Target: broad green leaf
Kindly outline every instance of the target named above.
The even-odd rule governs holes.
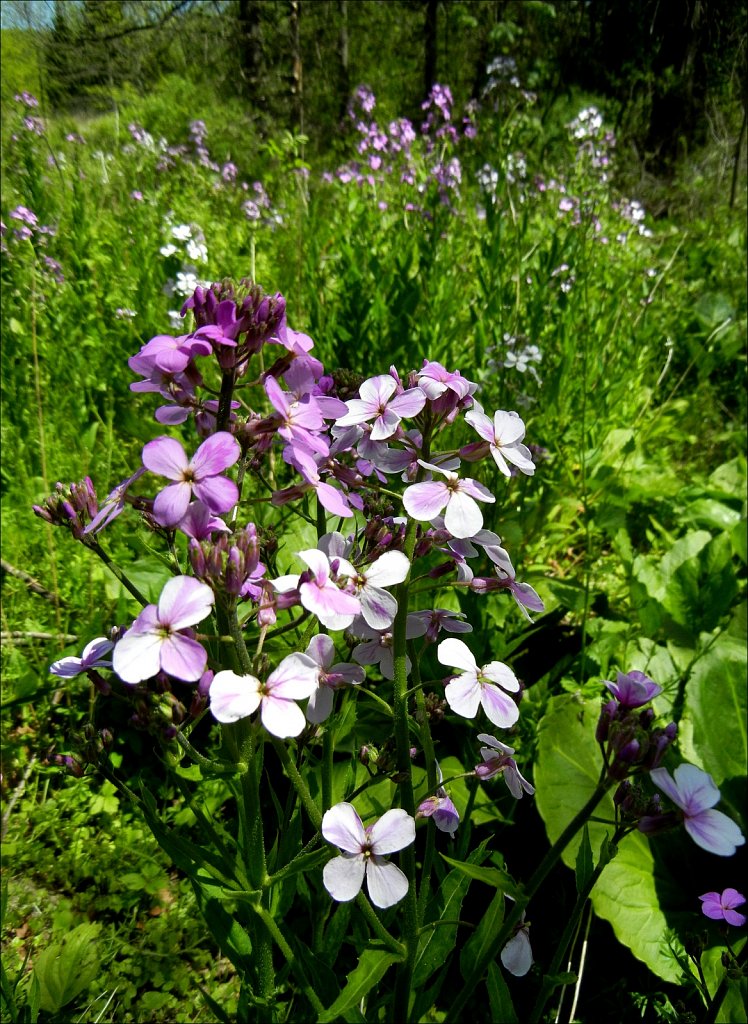
[[[572,696],[553,697],[539,730],[538,756],[535,768],[536,801],[550,839],[553,843],[593,793],[600,773],[600,752],[594,735],[599,708],[598,702],[586,704]],[[666,953],[665,938],[668,925],[658,903],[653,870],[654,862],[647,838],[638,833],[634,833],[621,841],[616,858],[606,866],[591,895],[597,915],[610,922],[618,939],[664,980],[678,982],[680,970],[672,957]],[[611,827],[598,822],[589,822],[589,832],[592,849],[600,848]],[[563,852],[562,858],[567,867],[573,867],[581,840],[580,831]],[[607,818],[613,818],[613,798],[608,794],[597,806],[595,815]]]
[[[748,750],[746,731],[747,704],[745,683],[747,655],[744,643],[727,634],[722,634],[706,654],[696,662],[686,687],[684,710],[679,729],[680,748],[684,758],[709,772],[718,786],[726,779],[744,775]],[[710,637],[702,637],[702,642],[708,642]]]
[[[505,906],[505,898],[503,892],[499,890],[495,894],[475,931],[470,937],[462,949],[460,957],[460,970],[464,980],[469,983],[477,964],[486,962],[486,956],[491,952],[499,953],[493,949],[503,923]]]
[[[61,943],[53,943],[37,956],[33,970],[39,985],[41,1008],[49,1013],[56,1014],[89,986],[99,972],[100,960],[96,942],[99,930],[95,924],[85,923],[73,929]]]
[[[392,964],[398,960],[393,953],[381,950],[365,950],[359,959],[358,965],[348,974],[346,984],[339,996],[330,1007],[318,1016],[318,1024],[329,1024],[352,1009],[358,1007],[361,1001],[372,988],[377,985]]]

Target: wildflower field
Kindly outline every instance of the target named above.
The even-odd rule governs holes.
[[[453,87],[447,65],[415,104],[383,84],[351,82],[329,138],[301,125],[260,127],[246,98],[220,96],[184,74],[168,73],[148,88],[112,87],[113,107],[85,110],[3,70],[2,235],[2,1022],[24,1022],[736,1022],[745,1021],[746,735],[746,168],[743,113],[724,98],[708,138],[659,179],[640,174],[615,104],[578,87],[544,92],[536,65],[516,59],[507,37],[494,33],[476,90]]]

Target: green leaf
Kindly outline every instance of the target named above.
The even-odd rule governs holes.
[[[540,724],[535,778],[537,807],[545,823],[550,841],[554,842],[593,793],[600,774],[600,752],[594,736],[599,704],[587,704],[574,697],[563,695],[551,699],[549,709]],[[665,981],[679,982],[680,971],[674,959],[667,953],[664,942],[668,924],[659,906],[653,870],[654,860],[647,840],[641,833],[632,833],[621,842],[616,858],[607,865],[591,894],[595,912],[611,924],[618,939]],[[609,830],[603,823],[589,822],[589,832],[592,848],[600,847]],[[582,837],[579,832],[563,853],[562,858],[567,867],[573,867]],[[597,816],[613,818],[613,798],[608,794],[594,811]]]
[[[504,1024],[518,1024],[518,1018],[515,1011],[508,988],[501,971],[495,962],[489,964],[487,975],[487,988],[492,1021],[500,1021]]]
[[[359,1006],[360,1002],[373,987],[378,984],[389,968],[398,958],[390,952],[370,949],[363,952],[355,969],[348,974],[346,984],[339,996],[330,1007],[318,1017],[318,1024],[331,1024],[339,1017],[344,1015],[350,1010]]]
[[[451,866],[470,878],[484,883],[499,890],[503,893],[516,898],[518,894],[518,888],[506,872],[497,868],[484,867],[468,862],[461,862],[448,857],[442,853],[442,858]]]
[[[744,775],[748,749],[746,730],[747,705],[745,684],[747,655],[744,642],[727,634],[723,634],[696,663],[686,687],[683,716],[679,726],[679,742],[683,756],[710,774],[718,786],[726,779]],[[702,642],[709,642],[711,637],[702,637]]]
[[[54,943],[38,955],[33,968],[34,978],[38,981],[40,993],[40,1006],[44,1010],[55,1015],[89,986],[98,973],[100,960],[97,946],[98,926],[90,923],[84,923],[73,929],[61,943]]]
[[[581,894],[586,888],[593,873],[593,856],[589,836],[589,829],[587,824],[585,824],[577,853],[575,869],[577,894]]]
[[[413,982],[414,988],[420,990],[433,973],[445,964],[449,955],[456,944],[458,924],[446,924],[430,928],[421,935],[415,965]],[[458,921],[463,901],[472,880],[468,874],[458,869],[449,872],[427,909],[426,922],[431,923],[438,921]],[[487,857],[486,840],[470,854],[471,863],[479,863]]]
[[[505,902],[505,896],[498,890],[482,918],[476,930],[463,947],[460,957],[460,970],[464,980],[468,982],[471,978],[476,964],[485,962],[487,953],[492,950],[503,923]]]

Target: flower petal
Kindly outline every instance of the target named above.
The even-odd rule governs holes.
[[[404,898],[408,891],[409,885],[406,875],[395,865],[388,861],[376,856],[371,856],[366,863],[366,873],[368,893],[373,904],[381,909],[385,909],[397,903]]]
[[[323,722],[328,718],[332,711],[334,698],[333,690],[326,686],[319,686],[311,695],[306,710],[306,717],[308,721],[314,724],[319,724]]]
[[[263,697],[261,707],[261,716],[262,724],[269,733],[281,739],[298,736],[306,726],[306,719],[300,707],[292,700],[277,698],[271,694]]]
[[[188,576],[176,576],[168,581],[162,590],[158,604],[158,620],[163,625],[167,625],[174,631],[199,623],[210,614],[214,601],[214,593],[208,585]]]
[[[398,584],[404,582],[410,568],[410,563],[404,552],[392,550],[384,553],[369,566],[365,570],[366,582],[376,587],[384,587]]]
[[[317,686],[319,677],[319,665],[309,656],[299,653],[293,653],[285,658],[269,676],[267,682],[267,688],[273,698],[287,700],[303,699],[309,697]]]
[[[258,709],[261,700],[259,679],[251,675],[241,676],[229,670],[218,672],[214,677],[209,688],[210,711],[219,722],[228,724],[250,716]]]
[[[415,819],[404,810],[397,808],[388,811],[376,822],[369,832],[369,839],[373,853],[377,855],[387,854],[401,850],[415,840]]]
[[[113,669],[122,681],[129,684],[134,684],[150,678],[160,670],[160,651],[163,637],[154,633],[136,633],[128,632],[115,646],[113,654]]]
[[[228,431],[219,431],[207,438],[198,448],[191,462],[191,466],[196,481],[219,474],[237,462],[241,453],[241,449],[237,440]]]
[[[477,714],[481,701],[481,687],[476,678],[468,674],[449,683],[445,688],[445,697],[451,709],[461,716],[468,718],[474,718]]]
[[[528,933],[526,929],[522,928],[507,942],[501,953],[501,961],[506,970],[516,977],[521,977],[527,974],[533,962],[533,957]]]
[[[198,641],[179,633],[174,633],[164,639],[161,648],[160,661],[161,669],[177,679],[186,682],[195,682],[200,679],[207,665],[207,653]]]
[[[217,514],[229,511],[237,502],[239,498],[239,491],[236,483],[228,477],[220,476],[211,476],[193,484],[194,495],[207,506],[213,514]]]
[[[722,812],[711,809],[707,809],[692,816],[687,816],[684,823],[687,832],[698,846],[710,852],[720,856],[731,856],[736,852],[736,848],[745,843],[745,839],[736,823]]]
[[[159,524],[166,527],[174,527],[182,520],[188,508],[192,493],[192,484],[184,481],[169,485],[157,494],[154,503],[154,517]]]
[[[483,516],[480,508],[473,497],[463,491],[453,491],[448,502],[444,517],[445,528],[456,538],[468,538],[473,536],[483,527]]]
[[[341,849],[352,854],[357,854],[361,852],[366,843],[366,835],[360,817],[352,804],[345,802],[339,802],[325,813],[322,820],[321,831],[324,838]]]
[[[391,627],[397,613],[397,601],[391,594],[381,588],[367,585],[359,595],[361,613],[368,624],[373,628],[379,630],[386,630]]]
[[[515,702],[498,687],[490,683],[484,683],[481,687],[480,701],[487,716],[494,725],[500,728],[510,728],[519,719],[519,710]]]
[[[437,657],[440,664],[450,667],[455,667],[471,673],[477,673],[477,663],[468,646],[462,641],[455,637],[450,637],[440,642],[437,649]]]
[[[482,667],[481,672],[482,677],[500,686],[505,690],[509,692],[518,692],[521,687],[513,671],[505,664],[498,662],[492,662]]]
[[[406,488],[403,494],[403,504],[406,511],[412,518],[421,521],[429,521],[439,514],[448,502],[450,493],[445,483],[432,481],[414,484]]]
[[[362,886],[366,868],[364,856],[360,852],[356,855],[342,855],[335,857],[326,864],[323,870],[323,884],[332,898],[339,902],[347,902],[353,900],[358,894]]]
[[[184,472],[188,466],[188,460],[182,445],[175,439],[163,436],[147,443],[142,450],[142,458],[143,464],[149,471],[172,480],[181,480]]]

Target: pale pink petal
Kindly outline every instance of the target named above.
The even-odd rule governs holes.
[[[400,422],[400,418],[391,408],[386,408],[375,418],[370,435],[371,442],[383,441],[392,436],[397,429]]]
[[[339,902],[347,902],[353,900],[358,894],[362,885],[366,868],[364,856],[360,853],[356,855],[342,855],[335,857],[326,864],[323,870],[323,884],[332,898]]]
[[[315,488],[318,499],[324,508],[333,515],[346,518],[350,517],[354,514],[346,502],[345,498],[337,488],[325,482],[320,482]]]
[[[259,679],[251,675],[241,676],[227,670],[216,674],[210,684],[209,695],[211,713],[220,722],[228,724],[250,716],[256,711],[260,704],[261,699]]]
[[[491,454],[498,468],[502,474],[508,478],[511,478],[511,472],[503,455],[503,450],[496,446],[492,446],[490,449]]]
[[[711,776],[694,765],[683,763],[676,768],[673,776],[676,784],[681,802],[676,801],[680,807],[689,814],[694,814],[716,805],[720,798],[720,793]]]
[[[515,753],[514,749],[489,734],[478,734],[477,738],[480,742],[488,744],[490,748],[494,748],[504,754],[509,755]],[[487,761],[494,756],[492,750],[485,748],[481,748],[481,756]]]
[[[303,583],[299,589],[301,602],[304,608],[316,615],[320,622],[329,629],[337,630],[347,628],[360,611],[360,604],[359,599],[340,590],[332,583],[324,587],[319,587],[312,583]]]
[[[396,616],[398,607],[396,599],[388,592],[377,587],[366,586],[359,595],[361,613],[368,624],[374,629],[383,630],[390,628]]]
[[[519,444],[511,446],[503,446],[502,451],[506,459],[517,467],[522,472],[526,475],[530,476],[534,475],[535,470],[535,466],[532,460],[530,450],[524,445]]]
[[[377,587],[384,587],[398,584],[403,582],[407,576],[410,566],[407,556],[402,552],[393,550],[384,553],[364,571],[367,582]]]
[[[163,638],[159,635],[150,633],[134,633],[128,632],[115,646],[113,654],[113,669],[123,682],[133,684],[146,680],[157,674],[160,668],[160,651]]]
[[[721,856],[731,856],[736,852],[736,848],[744,844],[745,839],[736,823],[722,812],[711,809],[706,809],[694,815],[686,817],[684,822],[686,830],[697,845],[713,854]]]
[[[415,840],[415,819],[403,809],[396,808],[388,811],[375,823],[369,831],[369,839],[373,853],[377,855],[384,855],[398,851],[409,845]]]
[[[526,929],[522,928],[505,945],[501,953],[501,960],[503,965],[513,976],[520,977],[526,975],[533,963],[533,958],[529,936]]]
[[[329,669],[332,664],[335,653],[334,643],[328,634],[320,633],[313,637],[309,644],[305,653],[317,663],[322,668]]]
[[[305,729],[306,721],[304,714],[298,705],[293,700],[276,699],[273,695],[263,697],[261,707],[261,716],[262,724],[270,734],[282,739],[297,736]]]
[[[158,604],[158,618],[161,624],[167,625],[175,631],[198,623],[209,615],[214,603],[214,593],[208,585],[188,576],[178,576],[169,580],[162,589]]]
[[[481,668],[481,676],[486,679],[499,685],[505,690],[512,692],[516,692],[520,690],[520,685],[514,673],[509,667],[502,663],[498,662],[491,662]]]
[[[406,391],[392,399],[389,404],[389,408],[397,414],[400,418],[417,416],[422,410],[426,401],[426,396],[421,388],[413,388]]]
[[[406,875],[394,864],[377,856],[371,856],[365,865],[368,891],[372,903],[383,910],[394,905],[404,898],[408,891],[409,885]]]
[[[457,638],[447,638],[439,643],[437,650],[437,657],[440,664],[450,667],[454,667],[464,670],[473,674],[477,674],[477,663],[467,644]]]
[[[300,653],[295,653],[286,657],[270,675],[267,681],[267,687],[272,697],[287,700],[303,699],[309,697],[318,684],[319,666],[311,657]]]
[[[481,702],[481,687],[476,678],[470,675],[466,675],[449,683],[445,688],[445,697],[451,709],[461,716],[472,719],[476,716]]]
[[[360,818],[353,805],[347,802],[338,802],[324,814],[321,827],[321,833],[326,840],[351,854],[357,854],[361,852],[367,841],[365,831]]]
[[[239,501],[239,491],[236,483],[229,478],[221,476],[213,476],[192,485],[195,496],[205,504],[213,514],[228,512]]]
[[[497,411],[494,416],[494,421],[493,425],[496,444],[500,445],[504,448],[513,445],[517,442],[521,441],[525,434],[525,427],[523,421],[517,416],[513,416],[509,413],[504,411]]]
[[[159,524],[166,527],[174,527],[182,520],[188,508],[192,494],[192,485],[187,481],[171,484],[158,493],[154,501],[154,517]]]
[[[324,553],[318,549],[308,549],[303,551],[297,552],[297,556],[311,569],[318,581],[322,581],[330,577],[330,567],[328,558]]]
[[[192,466],[196,480],[200,480],[207,476],[214,476],[231,466],[238,460],[242,452],[238,439],[226,430],[221,430],[205,439],[193,457]]]
[[[191,638],[179,633],[173,633],[164,639],[161,647],[160,662],[161,669],[175,678],[185,682],[195,682],[200,679],[207,665],[207,653],[200,643]]]
[[[367,402],[356,399],[352,399],[345,403],[349,411],[344,415],[336,420],[336,425],[340,427],[344,427],[353,426],[365,422],[378,414],[378,407]]]
[[[275,410],[285,417],[289,409],[289,399],[293,397],[284,393],[277,380],[271,376],[267,376],[263,385],[268,398]]]
[[[394,378],[388,374],[373,377],[366,380],[362,383],[359,389],[359,394],[361,399],[372,407],[385,406],[397,388],[397,384]]]
[[[465,415],[465,421],[471,425],[485,441],[493,442],[495,437],[494,427],[489,417],[475,409],[471,409]]]
[[[446,509],[444,520],[446,529],[456,538],[470,538],[483,527],[483,517],[479,507],[474,499],[462,491],[452,492]]]
[[[466,478],[460,481],[459,491],[468,495],[476,500],[492,503],[496,500],[492,492],[481,483],[471,478]],[[488,531],[479,530],[479,533]]]
[[[311,694],[306,710],[306,717],[308,721],[314,724],[319,724],[325,721],[332,712],[334,699],[333,690],[326,686],[320,686]]]
[[[489,683],[481,685],[480,701],[489,720],[497,727],[506,729],[511,727],[519,718],[519,710],[515,702],[499,688]]]
[[[411,517],[419,521],[429,521],[437,516],[449,501],[450,493],[445,483],[432,481],[414,484],[405,489],[403,496],[403,504],[406,511]]]
[[[152,472],[172,480],[181,480],[184,472],[188,467],[188,460],[182,445],[174,439],[167,437],[159,437],[147,443],[142,450],[142,460],[145,467]]]

